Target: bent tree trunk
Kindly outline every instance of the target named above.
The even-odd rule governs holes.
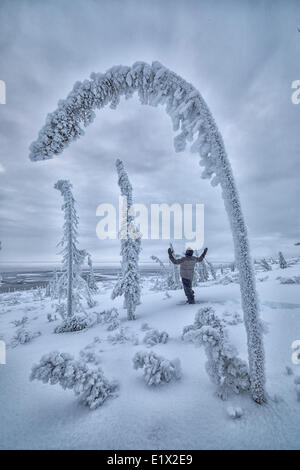
[[[265,389],[264,350],[262,334],[262,326],[259,317],[259,304],[256,292],[256,286],[254,270],[250,252],[246,225],[244,219],[238,194],[229,163],[224,169],[220,178],[220,183],[223,190],[223,196],[226,212],[227,210],[233,236],[236,263],[238,268],[240,285],[242,307],[244,315],[244,320],[247,336],[248,355],[252,397],[256,402],[262,404],[265,400]],[[225,155],[222,141],[219,137],[219,156]]]

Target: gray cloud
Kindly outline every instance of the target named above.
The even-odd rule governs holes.
[[[280,249],[289,254],[298,253],[294,243],[299,240],[299,107],[291,104],[291,81],[300,79],[299,62],[300,35],[297,31],[300,14],[299,2],[248,1],[207,2],[170,0],[56,1],[2,0],[0,7],[0,78],[7,84],[7,105],[0,105],[0,164],[6,171],[0,171],[0,238],[3,242],[2,261],[58,261],[56,244],[61,236],[62,214],[60,210],[61,196],[52,188],[58,177],[72,180],[80,221],[80,244],[92,252],[96,261],[118,260],[119,246],[117,241],[100,242],[96,237],[96,207],[102,202],[117,203],[118,191],[114,162],[116,157],[123,159],[134,187],[136,201],[145,203],[160,202],[205,203],[205,235],[212,259],[231,259],[233,255],[230,231],[219,188],[211,188],[201,176],[198,158],[187,151],[176,155],[172,144],[173,134],[169,117],[160,109],[139,106],[136,98],[122,103],[116,111],[106,109],[98,113],[96,120],[81,140],[74,143],[61,155],[53,160],[33,164],[28,159],[28,147],[45,121],[46,114],[56,108],[57,101],[67,95],[75,81],[87,78],[92,71],[103,71],[115,64],[131,64],[137,60],[158,60],[184,77],[200,90],[210,107],[223,135],[236,178],[248,226],[254,256],[272,255]],[[168,242],[144,241],[142,260],[148,260],[152,253],[164,255]],[[184,243],[176,243],[179,252]]]

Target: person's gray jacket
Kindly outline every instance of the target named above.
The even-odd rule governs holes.
[[[206,253],[205,249],[204,252],[198,257],[185,255],[184,257],[180,258],[174,258],[174,257],[171,251],[168,252],[170,261],[174,264],[179,264],[180,266],[180,274],[182,278],[188,279],[192,281],[194,276],[194,267],[197,262],[202,262],[206,254]]]

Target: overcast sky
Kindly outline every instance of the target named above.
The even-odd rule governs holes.
[[[219,187],[213,189],[207,180],[202,180],[197,156],[186,151],[179,154],[174,153],[171,122],[163,109],[140,106],[136,98],[121,103],[117,110],[101,110],[82,138],[53,160],[33,163],[28,160],[28,148],[45,121],[47,113],[54,110],[59,99],[65,98],[75,81],[88,78],[91,72],[103,72],[115,64],[131,65],[138,60],[149,62],[158,60],[190,82],[200,91],[207,102],[222,133],[237,183],[250,237],[254,257],[274,255],[280,250],[289,255],[299,254],[299,247],[293,246],[300,238],[299,195],[300,106],[291,103],[291,82],[300,78],[300,32],[300,1],[276,1],[108,0],[27,0],[0,0],[0,79],[7,83],[7,105],[0,105],[0,237],[3,246],[1,262],[52,262],[60,260],[56,245],[62,234],[61,196],[53,187],[58,178],[66,178],[72,181],[80,219],[79,234],[80,247],[89,250],[96,262],[109,262],[119,260],[119,241],[100,241],[96,236],[96,208],[101,203],[117,203],[118,191],[115,163],[117,157],[123,160],[134,188],[134,201],[147,204],[160,202],[205,203],[205,241],[211,260],[229,260],[233,258],[232,239]],[[167,241],[144,241],[141,259],[148,262],[152,253],[166,258]],[[181,252],[185,244],[175,241],[176,251]]]

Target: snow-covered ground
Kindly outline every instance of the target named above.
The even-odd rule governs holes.
[[[149,279],[145,281],[142,296],[142,303],[137,310],[137,320],[128,322],[120,299],[110,300],[112,283],[100,284],[101,291],[96,297],[98,304],[90,311],[100,311],[113,307],[118,308],[128,340],[123,343],[113,343],[107,339],[109,335],[114,335],[117,331],[107,331],[107,325],[100,324],[81,332],[58,334],[52,332],[59,321],[49,322],[46,315],[52,311],[50,298],[39,299],[32,291],[0,295],[0,336],[7,344],[7,365],[0,365],[1,389],[0,426],[0,448],[5,449],[242,449],[300,449],[300,403],[297,399],[294,380],[300,373],[300,365],[293,365],[291,343],[300,338],[300,290],[298,284],[281,284],[277,277],[300,276],[300,264],[282,270],[277,268],[270,272],[257,274],[257,285],[261,303],[261,315],[267,329],[265,338],[268,403],[262,406],[255,404],[247,394],[231,396],[225,403],[215,395],[215,388],[205,370],[206,355],[203,349],[181,340],[183,327],[192,323],[199,307],[211,305],[218,315],[226,321],[231,339],[242,358],[247,358],[245,329],[240,319],[242,315],[239,287],[236,283],[221,285],[211,281],[196,289],[196,298],[201,302],[194,305],[183,305],[184,295],[182,290],[170,291],[169,299],[164,292],[151,292]],[[93,411],[79,403],[73,392],[60,387],[29,380],[32,365],[38,362],[43,354],[56,350],[70,353],[78,359],[81,350],[93,342],[95,336],[101,339],[91,348],[99,357],[105,376],[109,379],[116,378],[120,384],[118,397],[105,401],[103,406]],[[183,377],[178,381],[156,387],[148,387],[143,380],[142,371],[133,369],[132,358],[136,352],[147,348],[143,341],[146,332],[140,329],[145,321],[152,328],[168,331],[168,343],[153,346],[153,350],[168,359],[180,358]],[[29,317],[24,329],[42,333],[27,344],[10,347],[11,342],[18,328],[12,322],[25,316]],[[232,420],[227,411],[230,406],[243,408],[243,416]],[[286,373],[286,365],[292,369],[293,375]]]

